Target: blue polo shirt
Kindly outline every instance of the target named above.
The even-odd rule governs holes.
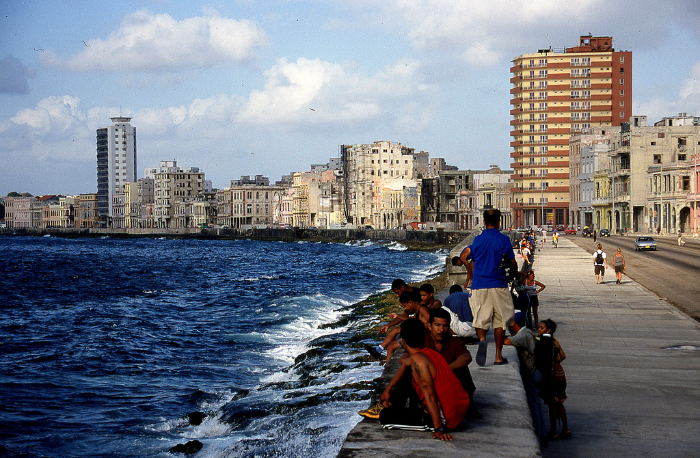
[[[471,289],[504,288],[508,286],[504,269],[499,269],[503,254],[508,259],[514,259],[514,252],[509,238],[497,229],[484,229],[481,234],[477,236],[469,247],[471,251],[470,256],[474,263],[474,269]]]

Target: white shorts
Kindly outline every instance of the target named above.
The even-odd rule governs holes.
[[[449,313],[451,318],[450,323],[450,327],[453,332],[458,336],[463,338],[476,337],[476,330],[473,328],[472,323],[464,322],[460,321],[459,316],[447,307],[443,306],[442,308]]]

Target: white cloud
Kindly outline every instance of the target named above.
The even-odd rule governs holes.
[[[235,20],[212,15],[189,18],[179,21],[167,14],[153,14],[146,10],[140,10],[124,19],[118,30],[111,32],[106,39],[95,38],[85,42],[84,49],[67,60],[48,49],[40,57],[40,61],[47,67],[78,72],[95,71],[164,71],[175,70],[185,67],[211,67],[224,63],[251,61],[255,56],[255,51],[267,45],[268,36],[256,22],[249,20]]]
[[[679,94],[682,100],[689,99],[693,99],[696,103],[700,102],[700,62],[698,62],[692,67],[690,76],[683,83]],[[696,109],[700,109],[699,105]]]
[[[21,110],[10,120],[15,124],[28,126],[35,135],[66,132],[84,122],[86,118],[85,114],[80,111],[78,107],[80,100],[75,97],[66,96],[59,97],[53,96],[40,100],[35,108]]]
[[[631,49],[643,45],[648,48],[658,46],[668,38],[670,26],[681,23],[693,29],[696,35],[700,34],[697,24],[700,20],[700,11],[695,0],[680,0],[661,8],[651,0],[638,0],[631,9],[629,3],[617,0],[498,0],[487,2],[480,0],[387,0],[383,2],[354,1],[352,8],[375,8],[383,24],[401,31],[407,35],[416,49],[430,53],[440,53],[441,59],[450,58],[470,65],[487,66],[510,61],[513,57],[533,50],[550,46],[557,48],[576,45],[579,35],[591,34],[601,36],[612,35],[617,49]]]
[[[407,104],[417,101],[428,109],[430,105],[432,86],[422,82],[418,75],[419,64],[411,60],[402,60],[386,67],[383,71],[370,75],[359,72],[353,64],[341,64],[301,58],[294,63],[281,58],[271,69],[265,72],[266,83],[264,89],[252,92],[244,108],[237,118],[239,122],[257,124],[300,124],[368,122],[374,120],[391,124],[400,118],[405,119],[415,112],[403,109]],[[413,127],[424,124],[418,121]]]

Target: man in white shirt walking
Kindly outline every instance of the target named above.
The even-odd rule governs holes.
[[[602,244],[598,244],[596,252],[595,251],[593,255],[594,265],[594,270],[597,282],[597,284],[604,284],[604,278],[605,268],[607,267],[607,263],[606,259],[607,257],[606,253],[602,249]]]

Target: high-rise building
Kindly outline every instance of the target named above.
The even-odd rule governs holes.
[[[565,225],[574,224],[569,219],[569,136],[599,126],[619,126],[631,118],[632,84],[632,53],[628,51],[615,51],[612,45],[612,37],[596,37],[582,35],[578,46],[559,50],[541,49],[534,53],[516,57],[511,68],[512,141],[513,195],[512,207],[515,226],[542,225]]]
[[[109,118],[114,122],[112,126],[97,129],[96,133],[97,143],[97,181],[98,213],[104,224],[110,225],[114,214],[113,202],[115,195],[123,192],[123,185],[128,182],[136,182],[137,153],[136,148],[136,129],[129,123],[132,118],[124,117]]]

